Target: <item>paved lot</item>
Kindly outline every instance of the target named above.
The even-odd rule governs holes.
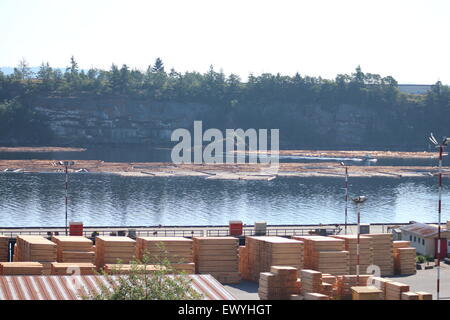
[[[412,292],[425,291],[433,294],[433,299],[436,299],[436,290],[437,268],[427,270],[418,270],[415,275],[407,276],[396,276],[386,277],[386,278],[409,285]],[[243,281],[239,284],[233,285],[224,285],[237,299],[244,300],[259,300],[258,293],[258,284],[250,281]],[[442,263],[441,266],[440,295],[441,300],[450,300],[450,266]]]

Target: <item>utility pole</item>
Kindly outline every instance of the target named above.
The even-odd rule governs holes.
[[[435,146],[439,148],[439,155],[438,178],[438,227],[437,250],[437,267],[436,265],[437,273],[437,281],[436,285],[437,291],[437,300],[440,300],[440,271],[441,249],[441,221],[442,199],[442,169],[443,155],[444,147],[447,146],[450,141],[450,138],[444,137],[441,143],[439,144],[431,132],[429,139]]]
[[[59,160],[58,165],[64,166],[65,174],[65,234],[67,237],[68,233],[68,167],[73,165],[75,164],[74,161],[60,161]]]

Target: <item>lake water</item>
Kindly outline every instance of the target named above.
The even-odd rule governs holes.
[[[207,225],[226,225],[231,220],[241,220],[247,224],[262,220],[272,224],[344,223],[344,201],[343,178],[280,178],[270,181],[231,181],[209,180],[199,177],[123,177],[107,174],[75,173],[70,175],[69,191],[69,220],[82,221],[88,226],[100,226]],[[431,177],[402,179],[390,178],[351,178],[351,196],[364,195],[369,198],[363,206],[361,222],[366,223],[384,223],[416,221],[428,222],[437,221],[437,180]],[[64,173],[0,173],[0,227],[49,226],[64,226]],[[450,181],[445,177],[444,184],[442,221],[450,219]],[[349,222],[356,222],[355,208],[351,202],[349,209]]]

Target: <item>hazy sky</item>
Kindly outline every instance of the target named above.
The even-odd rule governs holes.
[[[81,68],[99,67],[108,69],[113,62],[119,65],[126,64],[133,68],[144,69],[158,57],[162,58],[168,71],[172,67],[179,71],[206,71],[211,64],[218,70],[222,68],[226,74],[235,73],[246,79],[250,72],[257,74],[267,72],[293,75],[296,71],[306,75],[334,78],[338,73],[351,73],[359,63],[364,72],[378,73],[384,76],[391,75],[401,83],[434,83],[438,80],[450,85],[450,0],[379,0],[375,1],[351,0],[268,1],[258,0],[180,0],[141,0],[114,1],[110,0],[0,0],[0,66],[16,66],[23,56],[31,66],[38,66],[43,60],[55,67],[68,66],[70,57],[74,55]]]

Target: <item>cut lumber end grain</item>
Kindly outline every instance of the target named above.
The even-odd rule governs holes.
[[[304,300],[330,300],[329,296],[319,293],[305,293],[304,296]]]
[[[427,292],[421,291],[417,291],[419,292],[415,292],[418,294],[419,298],[419,300],[432,300],[433,298],[432,299],[432,294]]]
[[[408,291],[409,292],[402,292],[401,295],[401,300],[419,300],[419,295],[417,293]]]

